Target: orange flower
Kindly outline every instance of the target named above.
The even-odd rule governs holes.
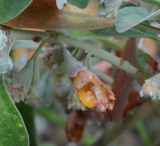
[[[114,105],[115,96],[114,95],[107,85],[104,82],[100,81],[98,77],[87,70],[82,64],[72,57],[69,51],[65,49],[64,50],[64,59],[65,63],[70,79],[74,86],[78,97],[82,105],[83,105],[88,108],[93,108],[97,107],[100,108],[101,111],[105,113],[106,109],[111,110],[113,109]]]
[[[75,87],[75,89],[80,101],[85,107],[90,108],[94,108],[98,106],[103,113],[104,111],[105,113],[106,109],[112,110],[114,105],[115,96],[105,83],[99,80],[98,77],[93,74],[87,70],[82,70],[84,71],[79,71],[76,76],[77,77],[72,77],[70,78]]]

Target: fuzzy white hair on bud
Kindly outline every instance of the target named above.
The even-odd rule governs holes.
[[[12,60],[9,55],[4,52],[5,51],[0,51],[0,73],[5,73],[11,70],[13,66],[13,64]]]
[[[5,33],[1,30],[0,31],[0,51],[1,51],[6,47],[7,43],[7,37]]]
[[[86,67],[83,66],[82,63],[78,62],[75,58],[73,58],[69,51],[66,49],[63,50],[64,60],[66,67],[69,77],[76,77],[77,73],[81,71],[86,70]]]

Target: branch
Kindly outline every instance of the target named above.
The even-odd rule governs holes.
[[[56,42],[58,41],[63,42],[70,46],[80,49],[81,49],[94,55],[112,64],[116,67],[125,72],[134,78],[141,84],[145,83],[144,82],[144,78],[142,74],[138,71],[138,69],[133,66],[127,61],[124,60],[124,59],[117,57],[101,48],[93,44],[76,39],[61,34],[56,32],[40,32],[34,31],[18,30],[11,28],[9,28],[10,34],[14,36],[17,40],[34,40],[36,39],[51,42]]]

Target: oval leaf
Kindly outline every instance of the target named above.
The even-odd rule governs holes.
[[[1,74],[0,76],[0,146],[29,146],[29,138],[23,121],[22,118],[15,105],[8,93],[4,84],[4,82]]]
[[[24,12],[14,19],[4,24],[9,26],[16,27],[24,28],[45,29],[49,30],[58,29],[90,29],[103,28],[105,27],[114,25],[114,21],[110,20],[107,20],[103,18],[97,17],[97,2],[95,1],[90,1],[86,9],[80,9],[72,5],[68,4],[64,6],[63,10],[59,10],[56,6],[56,0],[49,1],[43,0],[33,0],[32,4],[27,8]]]
[[[123,8],[119,10],[116,18],[115,25],[116,23],[116,28],[117,32],[119,32],[120,33],[125,31],[131,28],[144,21],[145,17],[146,19],[149,14],[147,10],[143,8],[135,7],[125,7],[127,8]]]
[[[160,10],[158,10],[155,12],[151,14],[149,14],[147,10],[142,8],[136,7],[127,7],[120,9],[118,12],[115,23],[116,24],[116,28],[117,32],[121,33],[128,30],[133,27],[147,20],[159,20],[160,18]]]
[[[6,22],[14,18],[20,14],[21,12],[25,10],[32,1],[33,0],[0,0],[0,23]]]

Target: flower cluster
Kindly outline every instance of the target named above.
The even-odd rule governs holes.
[[[104,16],[109,19],[115,19],[117,11],[118,11],[118,9],[120,6],[122,2],[122,0],[99,0],[98,14],[102,16]]]
[[[64,58],[65,62],[68,72],[69,76],[71,81],[74,86],[76,93],[79,99],[80,100],[76,100],[75,96],[72,101],[73,102],[77,101],[76,102],[74,105],[80,104],[79,103],[79,101],[84,106],[88,108],[94,108],[98,107],[103,113],[104,111],[105,113],[106,109],[111,110],[113,109],[114,105],[115,96],[114,95],[112,92],[104,82],[100,81],[98,77],[89,71],[80,63],[75,59],[73,58],[68,50],[64,49]]]
[[[153,100],[160,100],[160,73],[159,73],[154,76],[146,80],[145,81],[144,85],[142,86],[142,90],[140,92],[140,96],[143,97],[149,97]]]

